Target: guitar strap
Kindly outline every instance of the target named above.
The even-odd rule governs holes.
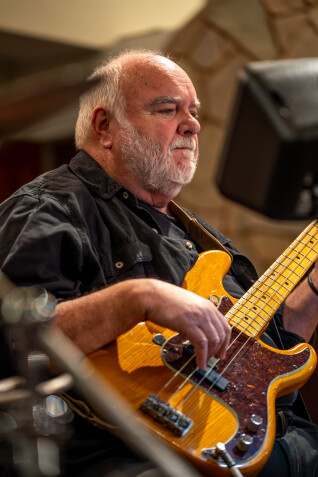
[[[232,260],[232,256],[228,250],[206,229],[194,218],[188,214],[179,206],[173,201],[169,202],[169,207],[172,212],[180,221],[182,223],[192,239],[200,246],[203,251],[216,250],[220,250],[228,254]]]

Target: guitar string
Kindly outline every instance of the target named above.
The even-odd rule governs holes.
[[[277,282],[277,277],[274,278],[267,274],[267,270],[255,285],[251,287],[242,298],[252,295],[254,300],[250,302],[249,306],[254,305],[257,301],[257,299],[261,301],[268,306],[274,311],[277,309],[268,303],[269,300],[265,301],[265,300],[259,297],[255,296],[254,291],[259,292],[260,290],[260,295],[265,295],[268,289],[269,288],[273,290],[274,294],[279,294],[284,300],[286,296],[278,292],[278,290],[271,287],[273,283],[276,284]],[[295,268],[291,269],[283,263],[277,260],[273,263],[277,266],[273,269],[273,265],[269,268],[279,274],[279,277],[283,277],[285,282],[288,280],[295,286],[295,284],[290,278],[291,274],[295,274],[299,279],[300,277],[296,272],[297,267],[300,265],[304,272],[310,267],[303,267],[299,262],[295,262],[294,256],[287,257],[291,263],[295,264]],[[262,279],[265,277],[272,281],[267,285],[267,289],[262,291],[257,287],[257,283],[262,283]],[[302,246],[302,248],[308,247],[313,252],[313,245],[310,246],[308,242],[306,243],[302,242],[299,240],[296,244],[297,247],[300,243]],[[283,272],[277,270],[280,267],[287,269],[290,273],[286,276],[283,275]],[[275,301],[278,305],[281,302],[274,299],[273,295],[268,297],[270,300]],[[236,311],[236,305],[227,313],[232,314]],[[285,288],[289,293],[289,288],[284,287],[283,283],[278,282],[279,286]],[[297,257],[299,251],[295,247],[292,250],[296,252],[295,256]],[[243,303],[241,307],[245,308],[249,311],[251,310]],[[313,260],[308,259],[308,255],[304,258],[312,264]],[[272,315],[265,310],[261,310],[266,314],[271,317]],[[310,235],[309,243],[311,241],[313,236]],[[266,322],[267,320],[260,316],[261,319]],[[291,247],[289,245],[289,250]],[[283,256],[286,258],[286,255]],[[257,316],[259,315],[255,313]],[[264,285],[264,279],[263,282]]]
[[[193,355],[182,367],[168,382],[165,386],[161,389],[159,394],[170,384],[177,375],[181,374],[181,373],[186,366],[190,363],[192,359],[194,359],[195,355]],[[175,393],[170,397],[169,402],[179,390],[181,390],[184,385],[188,382],[198,369],[198,367],[196,367],[188,377],[184,383],[180,386],[179,387]],[[292,245],[296,242],[296,246],[298,246],[300,242],[303,246],[304,249],[309,244],[305,244],[299,239],[303,236],[301,234],[300,237],[295,242],[288,247],[291,249],[297,252],[296,254],[297,256],[299,251],[296,250],[296,247],[292,249]],[[248,328],[249,323],[245,324],[243,320],[243,322],[246,326],[245,325],[245,329],[243,328],[236,338],[236,339],[231,342],[229,348],[228,346],[228,350],[235,342],[243,332],[244,331]],[[288,258],[291,263],[295,263],[296,266],[294,270],[291,270],[291,273],[295,273],[295,269],[297,268],[297,264],[291,256]],[[205,378],[206,380],[206,378],[212,370],[213,369],[212,367],[204,377],[199,381],[198,385],[200,385]],[[269,284],[266,289],[271,288]],[[271,307],[275,312],[275,308]],[[219,360],[213,365],[215,366]],[[304,236],[305,232],[304,230],[303,234]],[[273,283],[274,279],[272,279]],[[305,270],[305,267],[301,267],[304,268]],[[251,293],[248,294],[251,295]],[[245,296],[241,297],[244,298],[244,297]],[[252,302],[255,303],[255,302],[256,301]],[[273,297],[268,297],[271,298]],[[232,327],[233,328],[234,324]],[[223,372],[225,371],[224,369]]]
[[[224,373],[229,367],[237,357],[241,351],[245,348],[253,336],[249,336],[245,342],[237,352],[232,358],[219,375],[219,376],[210,386],[207,390],[208,394],[212,391],[216,384],[218,379],[223,376]],[[200,385],[204,380],[206,378],[202,378],[199,383],[197,383],[186,398],[182,402],[177,409],[179,409],[190,397]],[[205,396],[203,395],[192,409],[191,411],[186,414],[190,417],[194,410],[199,406],[200,402]],[[228,349],[229,349],[238,338],[243,332],[241,329],[241,333],[239,333],[235,340],[232,341]],[[309,245],[306,244],[302,244],[303,248]],[[219,358],[214,365],[216,365],[220,360]],[[309,249],[313,250],[313,245]],[[289,261],[294,261],[291,257]],[[312,264],[314,260],[310,260]],[[317,256],[318,252],[315,252]],[[290,272],[294,274],[294,271]],[[315,244],[317,244],[317,239]],[[297,262],[292,262],[295,263]]]
[[[290,275],[292,274],[296,274],[295,271],[297,267],[297,265],[299,265],[305,270],[307,269],[300,264],[296,262],[292,256],[288,257],[287,258],[290,262],[291,263],[295,264],[295,268],[293,270],[289,269],[286,265],[277,261],[275,262],[278,266],[281,265],[290,271],[290,273],[288,277],[284,277],[285,280],[289,279]],[[296,247],[300,244],[304,247],[302,248],[309,247],[312,251],[314,246],[310,247],[308,245],[308,243],[304,243],[297,239],[296,238],[297,242],[296,241],[290,246],[289,247],[291,250],[296,252],[296,256],[298,256],[300,251],[295,248],[292,248],[292,245],[296,242]],[[227,365],[223,370],[221,376],[220,374],[220,378],[222,375],[232,363],[239,353],[247,344],[253,336],[250,335],[249,337],[243,346],[239,349],[237,353]],[[196,367],[183,383],[177,390],[171,397],[170,396],[169,402],[177,392],[182,389],[183,386],[190,380],[193,375],[198,369],[198,367]],[[241,319],[245,326],[238,335],[230,344],[228,348],[228,351],[232,345],[236,342],[239,337],[250,325],[251,324],[247,323]],[[209,375],[212,372],[213,368],[212,366],[211,368],[202,378],[196,385],[194,388],[195,388],[199,386]],[[186,366],[190,363],[193,358],[194,360],[194,354],[182,367],[176,374],[181,374],[181,373]],[[218,377],[211,385],[209,389],[208,390],[209,393],[215,385],[219,377]],[[269,289],[275,293],[277,293],[277,290],[273,289],[272,288],[268,283],[266,291]],[[270,278],[270,279],[273,284],[277,278],[275,279],[271,277],[266,275],[266,278]],[[214,364],[214,366],[221,360],[219,359],[218,358]],[[181,403],[182,406],[185,402],[190,396],[189,396]],[[173,380],[175,376],[174,377],[170,379],[167,385]],[[189,393],[191,394],[196,390],[194,389]],[[250,305],[254,305],[255,301],[250,303],[252,304]],[[284,253],[283,257],[286,258],[286,255]],[[262,317],[261,317],[263,321],[267,322]],[[272,296],[269,296],[269,299],[272,299]],[[307,256],[303,256],[308,260]],[[285,299],[285,295],[280,295],[284,297]],[[280,276],[282,276],[282,273],[280,273]],[[253,293],[249,293],[250,296]],[[276,311],[275,307],[273,311]],[[166,387],[164,385],[163,389]],[[194,409],[190,412],[192,413]],[[280,259],[283,256],[281,255]],[[260,278],[263,278],[264,274],[263,276]],[[233,329],[234,325],[232,325]],[[304,233],[302,234],[305,234],[305,230]],[[302,256],[303,254],[300,253]],[[273,269],[272,266],[271,269]],[[307,236],[308,238],[308,233]],[[291,280],[290,281],[293,283]],[[261,292],[264,293],[266,292]],[[256,330],[259,331],[261,330]]]
[[[227,364],[223,370],[206,391],[209,393],[213,390],[217,382],[231,365],[234,360],[239,363],[239,360],[236,360],[239,354],[247,345],[250,341],[253,336],[249,336],[245,342],[238,350],[236,353]],[[204,377],[197,383],[195,385],[192,389],[188,395],[177,408],[178,409],[186,403],[186,402],[206,378]],[[196,405],[192,408],[190,412],[186,413],[189,418],[195,410],[200,404],[201,400],[205,397],[204,393],[200,398]],[[238,338],[243,332],[243,329],[238,335],[235,340],[232,341],[228,349],[229,349]],[[219,358],[215,364],[216,366],[220,360]],[[210,370],[207,375],[212,371]],[[294,274],[294,271],[290,272]],[[310,248],[313,250],[313,247]],[[306,246],[308,245],[304,245],[304,247]]]
[[[209,377],[210,373],[214,370],[212,366],[211,369],[205,373],[205,375],[201,378],[194,388],[190,393],[187,398],[184,399],[184,400],[177,409],[179,409],[181,405],[185,405],[184,404],[190,397],[195,390],[196,386],[200,386],[205,379]],[[173,393],[168,402],[178,393],[193,376],[198,370],[199,368],[197,367],[193,369],[193,370],[187,377],[185,380],[174,393]],[[241,319],[245,325],[245,326],[237,336],[230,344],[227,350],[227,352],[230,348],[237,340],[246,329],[251,325],[250,323],[246,323]],[[193,355],[182,367],[177,373],[177,374],[181,374],[183,370],[191,361],[195,356]],[[290,269],[290,274],[295,273],[296,267],[297,269],[297,264],[292,257],[288,257],[288,258],[290,262],[295,264],[295,269],[291,270]],[[228,367],[236,357],[241,350],[239,350],[237,354],[237,355],[234,356],[232,360],[223,371],[224,373]],[[212,383],[212,384],[208,390],[208,392],[210,391],[217,382],[218,378]],[[272,286],[268,284],[267,287],[266,292],[268,288],[274,291],[278,291],[270,287]],[[271,277],[266,276],[266,278],[270,278],[271,282],[275,282],[275,279]],[[172,380],[173,380],[175,376],[173,376],[166,385],[169,385]],[[218,358],[214,364],[214,366],[220,361]],[[245,292],[250,296],[252,295],[252,293]],[[248,340],[245,344],[249,341],[252,336],[249,336]],[[257,286],[253,287],[257,290],[258,290]],[[255,301],[250,304],[253,305],[255,304]],[[275,311],[277,310],[276,309],[272,307],[271,308]],[[303,243],[304,247],[308,245]],[[262,320],[266,322],[266,321],[263,317]],[[265,312],[269,315],[272,316],[269,313]],[[280,263],[276,261],[278,265]],[[263,300],[266,305],[266,303],[263,299],[262,302]],[[246,306],[244,307],[248,309]],[[234,325],[232,325],[233,329]],[[257,330],[255,331],[259,331],[261,330]],[[255,327],[252,328],[256,329]],[[165,385],[164,388],[166,387]]]
[[[296,266],[292,269],[285,264],[281,261],[275,260],[276,267],[275,271],[279,274],[280,277],[284,277],[285,283],[288,279],[295,286],[296,284],[289,277],[294,274],[300,279],[302,275],[297,274],[296,271],[299,265],[303,269],[304,273],[309,267],[305,267],[299,262],[294,261],[296,256],[297,260],[299,255],[303,255],[306,260],[312,264],[313,260],[309,259],[307,255],[305,256],[297,250],[297,246],[301,245],[303,249],[306,247],[311,251],[314,251],[313,246],[317,244],[314,244],[310,246],[309,243],[313,243],[312,239],[313,235],[307,234],[308,239],[307,244],[300,240],[297,241],[295,247],[289,246],[289,249],[296,252],[294,256],[290,255],[289,257],[286,257],[285,253],[283,254],[284,258],[288,258],[289,262]],[[278,305],[281,302],[277,302],[273,296],[268,296],[269,300],[266,301],[257,297],[250,290],[254,291],[254,290],[259,291],[254,284],[249,291],[248,289],[247,294],[248,296],[253,295],[252,300],[249,305],[249,307],[253,306],[257,303],[257,299],[261,301],[268,306],[274,311],[276,311],[275,307],[273,307],[267,302],[270,300],[274,300]],[[289,271],[289,275],[284,275],[282,271],[278,271],[278,267],[284,268]],[[275,284],[278,278],[274,279],[265,273],[266,277],[271,279]],[[229,310],[229,314],[233,315],[236,310],[234,305],[234,309]],[[250,311],[250,309],[243,302],[242,307]],[[273,316],[265,310],[262,309],[262,312],[270,316]],[[263,321],[267,321],[261,316],[259,316],[259,313],[255,313],[255,315],[260,317]],[[277,289],[273,289],[274,294],[277,293]],[[265,295],[266,290],[260,293]],[[273,288],[268,283],[268,288]],[[282,283],[279,285],[285,288]],[[284,299],[285,295],[280,294]],[[288,291],[290,289],[285,289]],[[270,268],[273,269],[273,266]],[[255,306],[254,311],[256,307]],[[240,313],[245,314],[246,313]]]
[[[274,263],[286,270],[288,270],[290,273],[289,277],[289,281],[294,285],[292,286],[296,286],[297,282],[294,282],[294,281],[290,279],[290,274],[291,275],[295,274],[298,280],[300,278],[298,274],[296,272],[296,268],[297,270],[298,266],[303,269],[304,273],[306,272],[306,268],[302,266],[302,264],[298,262],[296,262],[293,258],[293,264],[295,264],[295,268],[294,269],[288,268],[290,267],[282,262],[275,261]],[[280,333],[277,326],[276,322],[274,320],[274,324],[278,338],[280,342],[281,349],[285,349]],[[286,256],[285,252],[281,256],[288,260],[290,259],[290,256]],[[296,259],[301,254],[304,258],[304,255],[298,252],[296,252]],[[251,303],[254,305],[257,301],[257,297],[254,296],[254,301]],[[267,315],[272,316],[265,310],[261,310]],[[257,306],[253,306],[251,307],[255,310],[257,310]],[[296,251],[289,246],[288,248],[292,250],[292,251]],[[266,324],[266,320],[262,317],[261,318]],[[268,303],[267,305],[271,308],[275,310],[275,308],[271,307]],[[243,307],[247,308],[243,303],[242,307]]]
[[[277,284],[277,277],[274,278],[265,273],[261,278],[259,282],[266,286],[266,289],[262,291],[258,289],[257,285],[253,285],[250,290],[246,291],[246,296],[242,298],[244,298],[252,296],[252,300],[248,301],[248,307],[245,303],[239,305],[249,312],[257,302],[257,298],[272,309],[275,313],[276,307],[271,306],[268,302],[272,300],[276,302],[276,304],[280,305],[280,301],[275,300],[274,295],[279,294],[284,300],[286,296],[278,292],[278,290],[272,287],[273,284]],[[291,269],[287,268],[289,271],[289,275],[283,275],[283,273],[278,271],[277,268],[281,266],[284,268],[284,264],[283,264],[278,261],[276,261],[276,272],[279,273],[279,277],[284,277],[285,284],[288,279],[292,284],[294,282],[290,280],[290,276],[294,274],[300,278],[300,277],[296,272],[297,267],[299,263],[295,261],[293,257],[290,257],[290,262],[295,264],[295,268]],[[231,316],[233,316],[235,312],[239,312],[242,315],[246,315],[246,310],[244,313],[240,310],[238,310],[236,305],[227,313]],[[255,290],[262,295],[267,296],[266,302],[263,298],[259,298],[253,293]],[[262,319],[266,324],[267,320],[258,313],[256,313],[255,307],[253,312],[257,317]],[[313,250],[313,246],[309,246],[308,243],[302,243],[303,248],[307,247],[311,250]],[[265,310],[263,308],[261,311],[269,316],[271,320],[272,315]],[[283,284],[278,282],[279,287],[284,287],[289,293],[289,289],[286,289]],[[262,281],[264,276],[271,281],[266,284],[266,279]],[[268,288],[274,293],[272,295],[268,295]],[[251,317],[251,320],[256,322],[259,325],[258,321]],[[249,324],[248,322],[245,330],[248,328]],[[314,261],[306,259],[311,263]],[[261,328],[256,331],[261,331],[262,327]],[[243,320],[241,317],[241,321]]]

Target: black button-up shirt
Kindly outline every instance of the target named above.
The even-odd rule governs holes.
[[[19,286],[41,285],[60,300],[78,297],[117,282],[133,278],[156,278],[181,286],[186,274],[196,262],[200,249],[192,240],[177,219],[166,216],[141,201],[106,174],[94,159],[84,151],[80,151],[69,164],[44,174],[22,187],[0,205],[0,266],[3,272]],[[235,249],[228,238],[191,212],[186,211],[194,217],[228,249],[233,257],[231,269],[224,279],[224,286],[230,295],[238,297],[257,280],[257,274],[251,262]],[[302,340],[300,336],[285,331],[282,324],[281,313],[277,313],[278,327],[282,333],[284,346],[289,348]],[[272,320],[267,330],[280,348],[281,340],[277,340],[277,329]]]
[[[80,151],[69,165],[64,165],[37,178],[17,191],[0,206],[0,267],[18,285],[38,284],[50,291],[59,299],[73,298],[125,279],[150,277],[181,285],[187,272],[196,262],[198,255],[198,247],[188,245],[194,242],[177,220],[160,213],[138,200],[132,193],[110,178],[86,152]],[[237,252],[225,236],[199,219],[234,256],[233,270],[239,282],[245,290],[257,277],[254,267],[247,259]]]

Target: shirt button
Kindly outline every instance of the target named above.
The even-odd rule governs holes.
[[[128,191],[127,193],[125,190],[125,193],[124,191],[122,195],[124,199],[128,199],[129,197]]]
[[[115,263],[115,267],[118,269],[119,269],[123,268],[124,264],[122,261],[119,261]]]
[[[193,247],[193,244],[191,242],[187,241],[185,245],[186,245],[186,246],[190,251]]]

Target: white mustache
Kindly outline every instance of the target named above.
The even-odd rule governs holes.
[[[196,143],[194,139],[195,138],[182,138],[178,139],[171,144],[170,149],[171,151],[178,148],[188,148],[194,151],[196,148]]]

